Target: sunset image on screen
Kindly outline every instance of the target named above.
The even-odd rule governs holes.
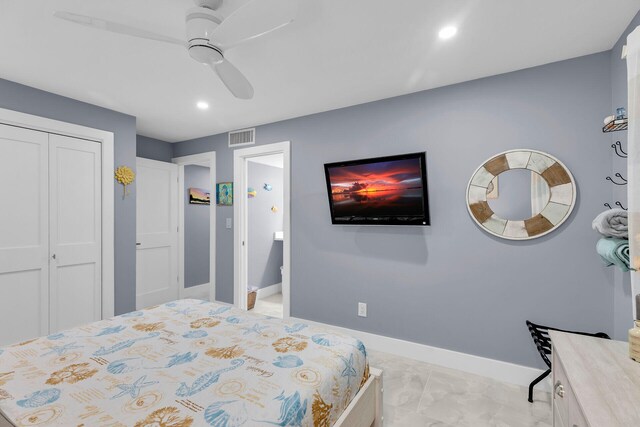
[[[334,209],[335,217],[370,216],[405,216],[420,215],[424,214],[422,176],[420,159],[414,158],[347,166],[337,166],[329,169],[331,192]]]

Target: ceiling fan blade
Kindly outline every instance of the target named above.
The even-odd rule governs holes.
[[[228,48],[259,37],[283,27],[293,22],[297,12],[297,0],[252,0],[231,14],[214,30],[210,40],[213,44],[223,48]]]
[[[212,67],[224,84],[235,97],[242,99],[251,99],[254,94],[254,90],[251,84],[241,72],[231,63],[225,59],[223,61],[217,64],[212,64]]]
[[[157,41],[184,46],[187,44],[182,40],[176,39],[166,36],[145,30],[123,24],[89,16],[82,15],[64,11],[57,11],[53,14],[57,18],[93,28],[134,37],[142,38]]]

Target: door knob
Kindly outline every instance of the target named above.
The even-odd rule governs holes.
[[[52,259],[56,260],[56,254],[53,254],[52,257]]]

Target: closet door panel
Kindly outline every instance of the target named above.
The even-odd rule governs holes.
[[[48,334],[49,317],[48,254],[49,247],[48,196],[48,144],[49,134],[0,124],[0,346]]]
[[[51,294],[56,300],[51,302],[57,311],[57,322],[55,326],[57,331],[68,329],[100,319],[100,316],[96,316],[96,309],[92,301],[94,301],[98,292],[93,285],[96,274],[96,263],[83,263],[79,264],[58,267],[55,272],[56,276],[53,282],[58,284],[57,291]]]
[[[0,325],[0,346],[12,344],[48,334],[48,295],[42,284],[47,281],[46,269],[36,269],[17,272],[8,272],[0,273]]]
[[[50,273],[51,307],[51,331],[57,331],[99,320],[101,316],[101,147],[99,143],[55,135],[50,135],[50,235],[52,259]]]

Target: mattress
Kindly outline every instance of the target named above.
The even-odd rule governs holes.
[[[18,426],[52,425],[71,426],[157,426],[166,427],[211,426],[225,427],[271,425],[284,426],[331,426],[339,417],[369,375],[365,346],[358,339],[302,323],[294,323],[248,313],[230,306],[197,300],[179,300],[0,349],[0,411],[6,419]]]

